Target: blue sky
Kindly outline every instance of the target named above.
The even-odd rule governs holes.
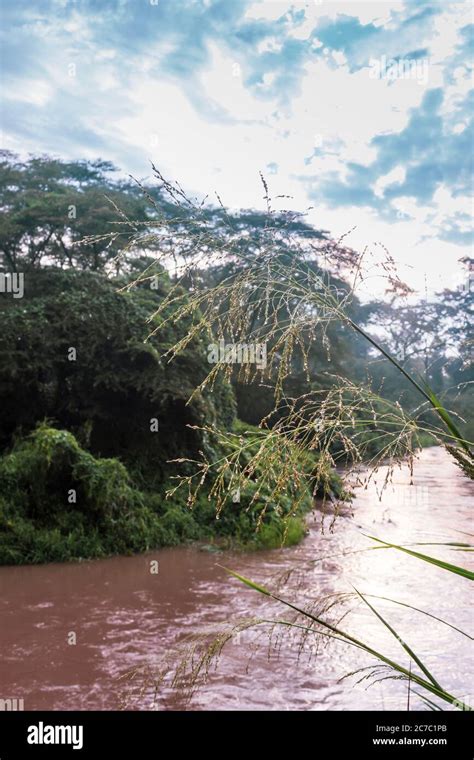
[[[44,152],[68,158],[101,157],[142,179],[150,175],[149,161],[153,160],[164,173],[199,195],[216,191],[230,207],[264,206],[258,172],[265,173],[272,193],[293,196],[285,203],[301,210],[311,205],[310,221],[338,236],[352,229],[346,241],[359,249],[366,246],[374,259],[385,245],[400,263],[402,275],[420,290],[452,284],[459,279],[458,259],[470,252],[473,130],[472,119],[472,3],[420,0],[409,2],[313,0],[292,3],[284,0],[26,0],[2,0],[3,86],[2,145],[18,152]]]

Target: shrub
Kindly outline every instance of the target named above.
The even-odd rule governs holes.
[[[123,464],[115,459],[96,459],[93,455],[81,448],[72,433],[41,424],[28,438],[17,443],[10,454],[0,460],[0,490],[4,497],[12,498],[20,506],[25,517],[47,524],[55,521],[58,512],[68,511],[81,512],[96,522],[108,515],[122,513],[133,506],[137,499],[137,493],[131,488],[129,475]]]
[[[274,548],[295,543],[304,536],[304,512],[311,507],[312,501],[309,488],[296,515],[291,517],[292,499],[282,497],[280,505],[273,504],[270,493],[264,490],[254,502],[256,484],[252,483],[242,494],[241,502],[230,505],[217,517],[215,500],[207,489],[202,491],[191,509],[180,491],[167,500],[163,485],[157,489],[140,490],[124,464],[117,459],[95,457],[81,446],[73,434],[42,423],[25,439],[18,438],[11,451],[0,458],[0,564],[21,564],[104,557],[114,554],[128,554],[200,540],[226,547],[259,548]],[[265,515],[261,517],[262,503],[267,500]],[[238,425],[239,435],[243,435],[243,428]]]

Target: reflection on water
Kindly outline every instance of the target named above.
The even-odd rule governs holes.
[[[221,564],[263,583],[289,568],[302,567],[281,593],[289,597],[297,578],[300,600],[316,599],[325,595],[352,591],[352,584],[364,593],[390,597],[427,610],[472,633],[472,615],[468,600],[469,581],[392,550],[354,551],[371,545],[364,532],[394,543],[433,541],[467,541],[471,526],[469,508],[474,489],[441,448],[425,449],[415,467],[413,486],[407,469],[398,470],[380,502],[378,494],[385,472],[367,490],[358,492],[352,516],[338,518],[333,533],[321,534],[319,513],[310,518],[309,536],[297,547],[247,555],[229,552],[210,554],[195,548],[167,549],[136,557],[122,557],[76,564],[0,568],[2,623],[0,633],[1,661],[1,698],[24,698],[25,709],[115,709],[123,688],[120,676],[134,668],[161,659],[188,633],[218,629],[221,622],[256,616],[285,618],[285,609],[228,577]],[[283,637],[278,653],[269,658],[266,645],[255,649],[256,633],[249,630],[225,647],[217,668],[190,702],[189,709],[406,709],[406,685],[390,679],[369,687],[355,677],[339,681],[345,674],[373,663],[362,653],[336,642],[319,649],[315,657],[298,659],[298,648],[290,636]],[[458,696],[468,698],[473,669],[471,641],[432,619],[385,601],[371,600],[426,663],[444,687]],[[345,628],[408,665],[406,654],[365,606],[360,604],[343,624]],[[427,552],[468,567],[470,555],[443,547],[428,547]],[[171,709],[182,706],[174,692],[164,692],[155,703],[155,709]],[[153,703],[148,692],[133,706],[152,710]],[[159,560],[159,574],[150,573],[150,561]],[[324,556],[328,558],[306,567],[302,563]]]

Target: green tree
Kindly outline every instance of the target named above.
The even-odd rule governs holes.
[[[69,162],[45,156],[28,158],[24,162],[11,152],[1,151],[0,156],[0,269],[9,272],[17,272],[39,267],[45,264],[100,271],[123,251],[126,238],[123,231],[129,228],[127,219],[134,219],[133,229],[155,218],[157,212],[144,195],[137,183],[114,178],[115,168],[111,163],[100,160],[91,161],[81,160]],[[170,205],[161,200],[159,190],[150,190],[163,213],[169,212]],[[116,230],[114,238],[101,240],[101,236],[112,229]],[[118,262],[115,270],[122,268]]]
[[[232,392],[226,381],[217,384],[212,393],[200,394],[187,406],[196,380],[204,378],[209,369],[205,344],[196,338],[179,361],[170,364],[162,357],[167,348],[186,333],[189,326],[185,321],[174,327],[169,325],[158,335],[145,342],[155,322],[147,322],[166,292],[166,276],[158,292],[145,284],[129,292],[120,292],[112,282],[94,273],[44,269],[27,274],[24,299],[19,300],[3,295],[0,301],[0,348],[3,358],[0,370],[0,391],[3,407],[0,441],[3,447],[10,445],[14,434],[30,432],[44,418],[77,435],[82,443],[97,456],[116,456],[154,474],[159,482],[170,458],[194,453],[208,444],[200,433],[187,427],[213,421],[229,427],[235,414]],[[152,419],[158,420],[158,431],[151,430]]]

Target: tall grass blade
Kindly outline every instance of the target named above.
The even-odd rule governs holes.
[[[388,548],[393,548],[438,567],[466,578],[474,582],[474,572],[467,569],[421,553],[413,551],[399,545],[389,543],[367,534],[363,534],[369,538],[383,545]]]
[[[357,638],[322,619],[282,598],[238,573],[222,566],[227,572],[248,587],[269,597],[327,629],[336,637],[351,645],[363,650],[411,680],[423,688],[444,701],[457,707],[462,710],[473,710],[469,706],[445,690],[420,676],[411,672],[403,666],[379,652]],[[278,624],[303,629],[314,634],[320,633],[312,628],[294,624],[288,621],[273,621]]]
[[[407,608],[431,618],[449,627],[460,634],[468,638],[472,641],[474,641],[474,637],[447,621],[433,614],[407,603],[387,597],[369,594],[368,597],[390,602]]]
[[[434,686],[441,690],[442,688],[435,678],[411,648],[398,634],[395,630],[365,597],[354,587],[355,591],[361,599],[392,634],[400,644],[402,647],[417,664],[428,679],[432,682]],[[410,672],[410,679],[411,677],[411,670]]]

